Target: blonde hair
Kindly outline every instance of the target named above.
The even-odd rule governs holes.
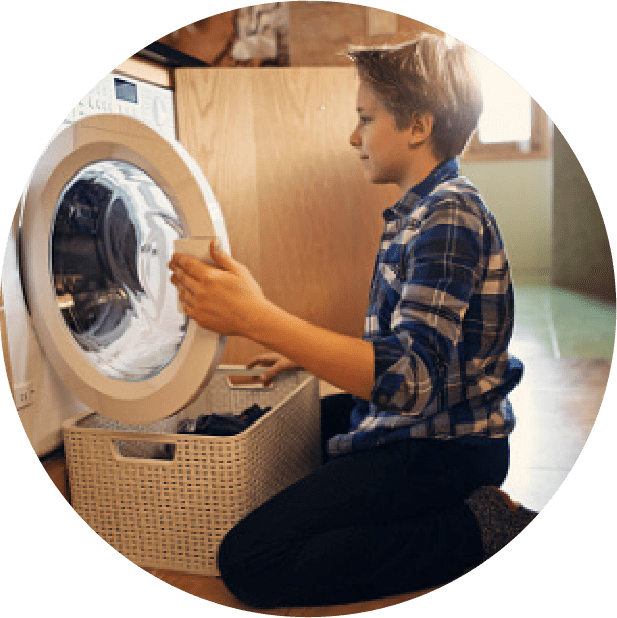
[[[462,154],[477,125],[482,109],[482,98],[479,81],[466,46],[459,42],[450,47],[443,37],[423,33],[418,39],[394,47],[351,48],[348,54],[356,65],[360,79],[366,82],[394,119],[398,130],[410,127],[415,112],[430,112],[433,117],[432,144],[434,153],[441,161]]]

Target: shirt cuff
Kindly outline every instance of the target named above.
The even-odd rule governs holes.
[[[398,337],[391,335],[391,336],[372,341],[374,352],[374,383],[371,395],[371,401],[378,409],[387,411],[392,405],[393,398],[400,393],[405,381],[405,375],[396,369],[396,365],[405,357],[406,353]]]

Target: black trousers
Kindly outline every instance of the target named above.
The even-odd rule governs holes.
[[[222,578],[229,590],[244,603],[257,608],[342,604],[428,588],[451,581],[482,562],[483,558],[479,528],[474,517],[463,501],[475,489],[484,485],[501,485],[507,474],[509,458],[508,439],[502,438],[482,446],[450,441],[412,439],[331,459],[310,475],[283,491],[242,520],[224,538],[219,551],[219,566]],[[322,400],[322,431],[324,441],[348,427],[351,397],[338,395]]]

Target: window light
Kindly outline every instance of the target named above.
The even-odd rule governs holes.
[[[484,109],[479,122],[478,136],[481,143],[491,143],[518,142],[521,149],[528,148],[531,136],[531,100],[529,94],[514,80],[510,76],[482,54],[471,50],[479,75],[482,89]],[[453,37],[446,35],[446,42],[451,45],[458,41]]]

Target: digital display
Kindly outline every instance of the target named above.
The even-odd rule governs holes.
[[[119,100],[132,103],[137,104],[137,84],[118,78],[114,78],[115,94],[116,99]]]

